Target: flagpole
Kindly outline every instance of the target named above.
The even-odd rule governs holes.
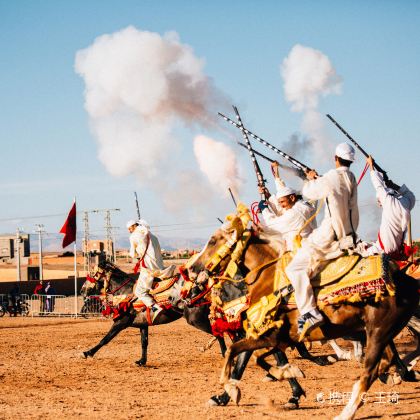
[[[74,243],[74,281],[75,301],[75,317],[77,318],[78,309],[77,304],[77,244],[76,246],[77,240],[77,227],[76,230],[76,237]],[[76,197],[74,197],[74,203],[76,203]]]

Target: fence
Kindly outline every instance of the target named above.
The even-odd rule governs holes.
[[[75,316],[75,301],[74,296],[56,295],[32,295],[28,301],[30,313],[31,316]],[[99,296],[90,296],[86,298],[79,296],[77,298],[77,314],[83,316],[101,316],[103,308]]]
[[[20,294],[23,304],[25,301],[28,305],[29,311],[29,316],[75,316],[75,303],[74,296],[56,295],[34,295]],[[78,316],[89,317],[101,317],[104,307],[98,295],[92,295],[85,298],[81,296],[77,296],[77,312]],[[9,298],[7,294],[0,294],[0,305],[9,305]]]

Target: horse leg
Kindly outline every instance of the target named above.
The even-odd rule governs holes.
[[[234,358],[243,352],[252,352],[259,349],[277,347],[277,341],[275,337],[263,337],[259,338],[246,338],[232,344],[232,346],[228,349],[224,366],[222,370],[220,381],[231,398],[238,404],[240,397],[240,391],[237,385],[238,383],[238,379],[231,377],[231,371],[234,359]],[[287,363],[286,365],[279,367],[271,367],[269,372],[278,379],[284,379],[300,377],[304,376],[300,369]],[[288,345],[284,343],[284,351]]]
[[[394,359],[393,360],[395,363],[397,371],[403,381],[410,382],[417,382],[415,371],[409,370],[406,364],[401,359],[397,350],[394,342],[392,341],[391,340],[390,347],[391,348],[393,355]]]
[[[372,307],[370,311],[365,312],[367,344],[364,366],[364,370],[358,381],[354,384],[350,400],[339,415],[333,420],[348,420],[353,419],[357,409],[363,404],[363,397],[377,378],[382,369],[380,371],[380,364],[384,351],[391,342],[394,336],[398,334],[405,325],[403,315],[403,313],[385,316],[385,312],[392,313],[389,308],[384,307],[383,310],[374,310]],[[388,356],[388,364],[390,359]]]
[[[227,349],[226,343],[224,337],[216,336],[218,337],[216,337],[220,347],[220,352],[221,350],[222,357],[226,357],[225,356]]]
[[[142,350],[141,357],[138,361],[134,362],[140,367],[146,365],[147,359],[148,338],[148,325],[145,325],[140,327],[140,331],[141,347]]]
[[[335,340],[328,340],[328,344],[332,347],[337,356],[338,360],[351,360],[351,351],[349,350],[344,350],[339,346]]]
[[[207,333],[213,335],[210,323],[208,317],[208,313],[204,311],[204,307],[202,305],[201,307],[185,308],[183,315],[189,325],[193,326],[198,329]],[[217,340],[219,344],[222,357],[224,357],[226,352],[227,348],[224,338],[217,336]]]
[[[357,362],[362,363],[363,359],[363,343],[360,341],[352,341],[354,354],[356,361],[359,361]]]
[[[295,348],[297,349],[299,353],[302,358],[310,361],[320,366],[326,366],[334,363],[335,362],[330,359],[334,359],[332,357],[328,356],[313,356],[308,350],[303,342],[299,342],[295,344]]]
[[[223,406],[227,405],[231,398],[232,398],[235,403],[238,404],[241,396],[240,390],[235,384],[241,379],[247,365],[252,355],[253,351],[244,351],[238,355],[235,365],[232,372],[230,385],[225,386],[225,390],[222,394],[213,396],[210,399],[207,404],[209,406]]]
[[[413,371],[417,377],[418,373],[412,369],[414,369],[414,368],[420,357],[420,334],[416,330],[412,329],[409,327],[410,331],[411,331],[415,334],[417,342],[417,348],[412,352],[408,354],[404,357],[403,362],[407,367],[409,371]]]
[[[296,378],[289,378],[288,381],[292,389],[292,395],[284,406],[284,408],[290,410],[299,408],[299,400],[302,395],[306,397],[306,393],[302,388]],[[264,360],[272,353],[274,353],[274,357],[276,360],[278,366],[284,366],[289,363],[287,357],[284,352],[280,350],[275,349],[257,358],[257,364],[264,369],[269,372],[272,366]],[[269,373],[266,377],[276,381],[277,379]]]
[[[84,358],[93,357],[98,350],[107,344],[117,335],[123,330],[127,328],[133,322],[133,318],[127,315],[116,321],[115,321],[108,333],[103,337],[99,344],[95,346],[89,350],[83,352]]]

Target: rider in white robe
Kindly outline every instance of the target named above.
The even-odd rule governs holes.
[[[414,208],[416,199],[413,193],[409,190],[405,184],[400,187],[389,180],[385,181],[382,173],[377,171],[374,167],[373,159],[370,157],[366,160],[370,167],[370,172],[371,180],[376,192],[376,196],[378,203],[383,209],[380,227],[377,241],[367,250],[370,255],[384,253],[401,258],[401,254],[404,240],[410,218],[410,211]]]
[[[263,226],[269,232],[274,232],[280,234],[286,245],[286,250],[291,252],[294,248],[295,238],[299,233],[302,238],[306,238],[316,226],[316,221],[314,217],[310,222],[309,220],[313,215],[315,211],[315,207],[301,199],[294,190],[286,186],[278,174],[278,165],[273,164],[273,172],[275,177],[277,193],[275,195],[271,195],[269,199],[260,203],[260,208],[262,211]],[[269,194],[267,188],[265,192]]]
[[[299,330],[303,336],[310,332],[314,328],[320,326],[324,321],[323,317],[317,308],[316,302],[310,280],[323,261],[339,257],[345,250],[354,246],[356,241],[356,232],[359,221],[359,215],[357,203],[357,184],[354,174],[348,169],[354,160],[355,151],[348,143],[340,143],[336,149],[335,163],[336,168],[319,177],[314,170],[307,173],[308,180],[304,184],[302,192],[305,197],[312,200],[325,199],[324,219],[319,227],[312,232],[302,244],[291,262],[286,269],[286,273],[294,288],[297,306],[301,316],[298,322]]]
[[[134,289],[134,295],[138,298],[148,307],[153,307],[157,310],[158,308],[153,298],[149,293],[152,287],[154,277],[153,273],[164,268],[160,245],[157,237],[150,232],[150,228],[146,221],[142,220],[136,222],[131,220],[127,223],[127,227],[130,233],[130,257],[140,259],[140,274]]]

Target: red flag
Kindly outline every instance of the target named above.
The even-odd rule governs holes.
[[[65,235],[63,239],[62,246],[63,248],[67,247],[71,243],[76,241],[76,203],[75,201],[71,209],[65,222],[60,231],[60,233],[62,233]]]

